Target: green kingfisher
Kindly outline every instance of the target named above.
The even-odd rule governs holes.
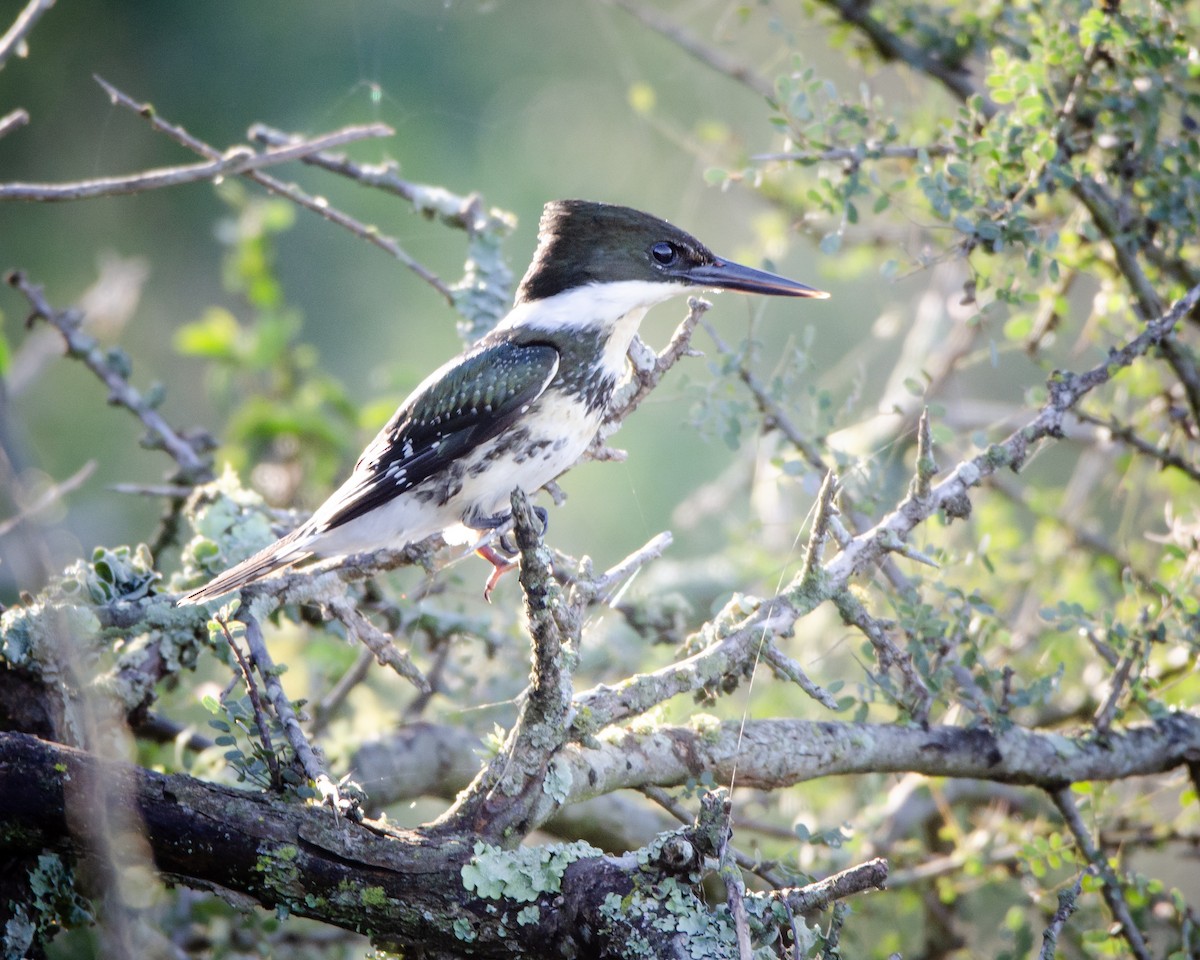
[[[595,437],[625,369],[627,353],[647,309],[674,296],[704,288],[793,297],[826,298],[828,294],[803,284],[718,257],[693,236],[659,218],[626,207],[582,200],[561,200],[544,206],[535,255],[517,290],[513,309],[490,333],[428,376],[406,399],[360,457],[350,477],[296,530],[181,598],[182,603],[204,603],[315,556],[337,556],[406,545],[441,531],[448,542],[473,542],[495,568],[487,592],[513,559],[487,545],[487,535],[511,523],[510,493],[518,487],[531,494],[575,464]]]

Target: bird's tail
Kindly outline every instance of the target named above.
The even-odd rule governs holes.
[[[177,605],[190,605],[203,603],[239,589],[263,579],[276,571],[283,570],[312,556],[313,552],[308,547],[314,538],[302,527],[220,574],[206,584],[184,595],[177,600]]]

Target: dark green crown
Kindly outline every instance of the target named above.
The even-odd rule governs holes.
[[[539,243],[531,264],[519,286],[516,303],[544,299],[587,284],[631,280],[687,284],[686,278],[679,275],[678,268],[684,264],[697,266],[715,261],[711,251],[691,235],[661,219],[631,208],[584,200],[558,200],[545,205],[539,227]]]

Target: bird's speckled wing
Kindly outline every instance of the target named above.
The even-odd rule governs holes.
[[[506,341],[482,347],[455,360],[435,373],[407,399],[360,457],[350,481],[314,517],[326,531],[365,514],[437,474],[481,444],[503,433],[545,389],[558,369],[560,357],[555,347],[544,343],[516,344]]]

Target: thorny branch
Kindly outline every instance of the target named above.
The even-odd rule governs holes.
[[[449,304],[453,305],[453,293],[447,284],[405,251],[394,238],[389,237],[332,206],[323,198],[313,196],[293,185],[285,183],[270,175],[256,170],[247,170],[243,176],[367,240],[385,251],[435,289]],[[178,143],[211,160],[220,160],[220,153],[214,148],[188,133],[183,127],[170,123],[159,117],[152,106],[146,103],[140,104],[101,78],[95,78],[115,104],[124,106],[147,120],[155,130],[166,134]]]
[[[1087,861],[1100,877],[1104,898],[1119,926],[1120,935],[1125,939],[1137,960],[1150,960],[1151,956],[1141,931],[1133,920],[1119,880],[1104,854],[1097,849],[1079,812],[1068,785],[1051,792],[1051,797],[1075,839],[1078,846]]]
[[[323,761],[318,756],[306,736],[295,711],[279,679],[279,672],[270,656],[257,619],[245,609],[238,611],[237,617],[245,627],[245,637],[252,665],[262,680],[272,707],[305,777],[313,784],[323,802],[329,803],[339,812],[357,816],[357,805],[355,801],[341,796],[337,786],[330,777]]]
[[[80,359],[109,389],[109,403],[127,407],[148,429],[149,445],[165,450],[180,465],[180,478],[192,484],[212,478],[211,440],[205,436],[188,437],[176,431],[128,381],[128,372],[115,362],[112,354],[106,353],[95,339],[81,332],[79,314],[72,310],[55,310],[45,298],[43,288],[29,282],[22,272],[12,272],[7,277],[7,282],[25,296],[33,310],[26,324],[42,319],[58,330],[65,342],[68,355]]]
[[[406,180],[399,176],[394,161],[375,165],[358,163],[343,155],[317,151],[301,158],[303,162],[346,177],[358,183],[390,193],[412,203],[417,210],[437,217],[442,224],[472,233],[506,230],[511,226],[507,218],[485,209],[477,195],[459,196],[444,189]],[[250,139],[274,146],[296,143],[302,139],[262,124],[254,124],[248,132]]]
[[[900,546],[917,526],[939,511],[951,518],[965,517],[970,511],[969,491],[1003,467],[1020,470],[1035,443],[1058,436],[1069,412],[1084,395],[1108,382],[1119,371],[1157,345],[1200,303],[1200,284],[1179,300],[1166,314],[1146,325],[1142,333],[1119,349],[1111,350],[1107,361],[1080,374],[1056,371],[1049,380],[1049,399],[1025,425],[979,455],[961,462],[923,497],[909,496],[890,514],[843,545],[840,553],[821,568],[815,587],[812,578],[796,577],[778,596],[762,603],[701,650],[663,669],[632,678],[618,689],[597,687],[576,696],[578,707],[588,718],[587,730],[596,730],[644,712],[677,695],[718,686],[724,678],[738,677],[764,635],[787,636],[798,621],[827,600],[841,595],[853,577],[879,564]]]
[[[395,132],[382,123],[364,126],[352,126],[315,138],[293,142],[258,153],[244,145],[232,147],[209,161],[195,164],[150,169],[133,174],[62,183],[0,183],[0,201],[61,202],[131,194],[234,175],[247,174],[269,167],[296,160],[315,152],[371,137],[389,137]]]

